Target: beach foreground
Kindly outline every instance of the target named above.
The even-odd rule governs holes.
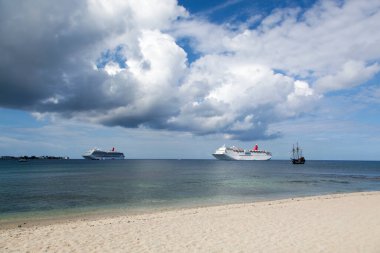
[[[103,217],[63,221],[44,224],[25,226],[20,227],[16,224],[12,227],[0,229],[0,246],[1,252],[157,252],[368,252],[380,252],[380,192],[364,192],[359,193],[330,195],[242,204],[175,210],[147,214],[110,217]]]

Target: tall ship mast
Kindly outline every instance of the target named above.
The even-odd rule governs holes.
[[[291,160],[293,164],[303,164],[305,163],[305,159],[302,153],[302,149],[298,146],[298,141],[295,147],[293,143],[292,153],[292,157]]]
[[[259,150],[257,143],[251,150],[247,150],[237,147],[233,146],[231,147],[227,147],[224,145],[216,150],[212,155],[216,158],[220,160],[251,160],[249,161],[256,160],[270,160],[272,156],[273,155],[269,152],[264,150]]]

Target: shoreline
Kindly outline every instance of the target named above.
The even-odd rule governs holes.
[[[88,217],[80,217],[68,219],[56,220],[24,224],[20,227],[3,227],[0,231],[0,248],[10,251],[29,251],[33,252],[46,251],[60,251],[81,252],[85,251],[106,252],[114,251],[173,252],[239,252],[250,252],[254,251],[269,252],[378,252],[380,248],[380,218],[378,214],[380,210],[380,191],[333,194],[236,204],[168,210],[141,214],[134,214]]]
[[[27,212],[25,217],[22,213],[12,214],[4,218],[0,216],[0,231],[15,228],[25,228],[37,226],[45,226],[70,222],[87,221],[94,221],[111,218],[132,217],[143,215],[153,215],[162,213],[184,211],[188,211],[202,209],[240,206],[255,205],[275,205],[281,203],[289,203],[293,201],[308,201],[318,199],[331,199],[357,195],[361,196],[374,195],[380,195],[380,191],[362,191],[364,192],[331,193],[312,195],[279,198],[256,200],[254,201],[223,204],[208,204],[200,203],[193,205],[191,204],[187,206],[181,205],[174,205],[166,207],[148,208],[131,208],[127,209],[119,208],[108,208],[104,209],[100,208],[93,208],[83,211],[77,211],[53,210],[47,214],[42,211],[33,213]]]

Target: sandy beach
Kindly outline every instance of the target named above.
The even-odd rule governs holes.
[[[359,193],[330,195],[231,205],[174,210],[154,213],[111,217],[85,218],[56,222],[19,226],[15,223],[1,228],[0,233],[0,252],[7,252],[367,252],[380,252],[380,192],[364,192]]]

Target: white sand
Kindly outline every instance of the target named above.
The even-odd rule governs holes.
[[[333,195],[253,203],[168,211],[158,213],[72,221],[18,228],[16,223],[13,228],[0,229],[0,252],[185,252],[346,252],[380,252],[380,192],[361,193]]]

